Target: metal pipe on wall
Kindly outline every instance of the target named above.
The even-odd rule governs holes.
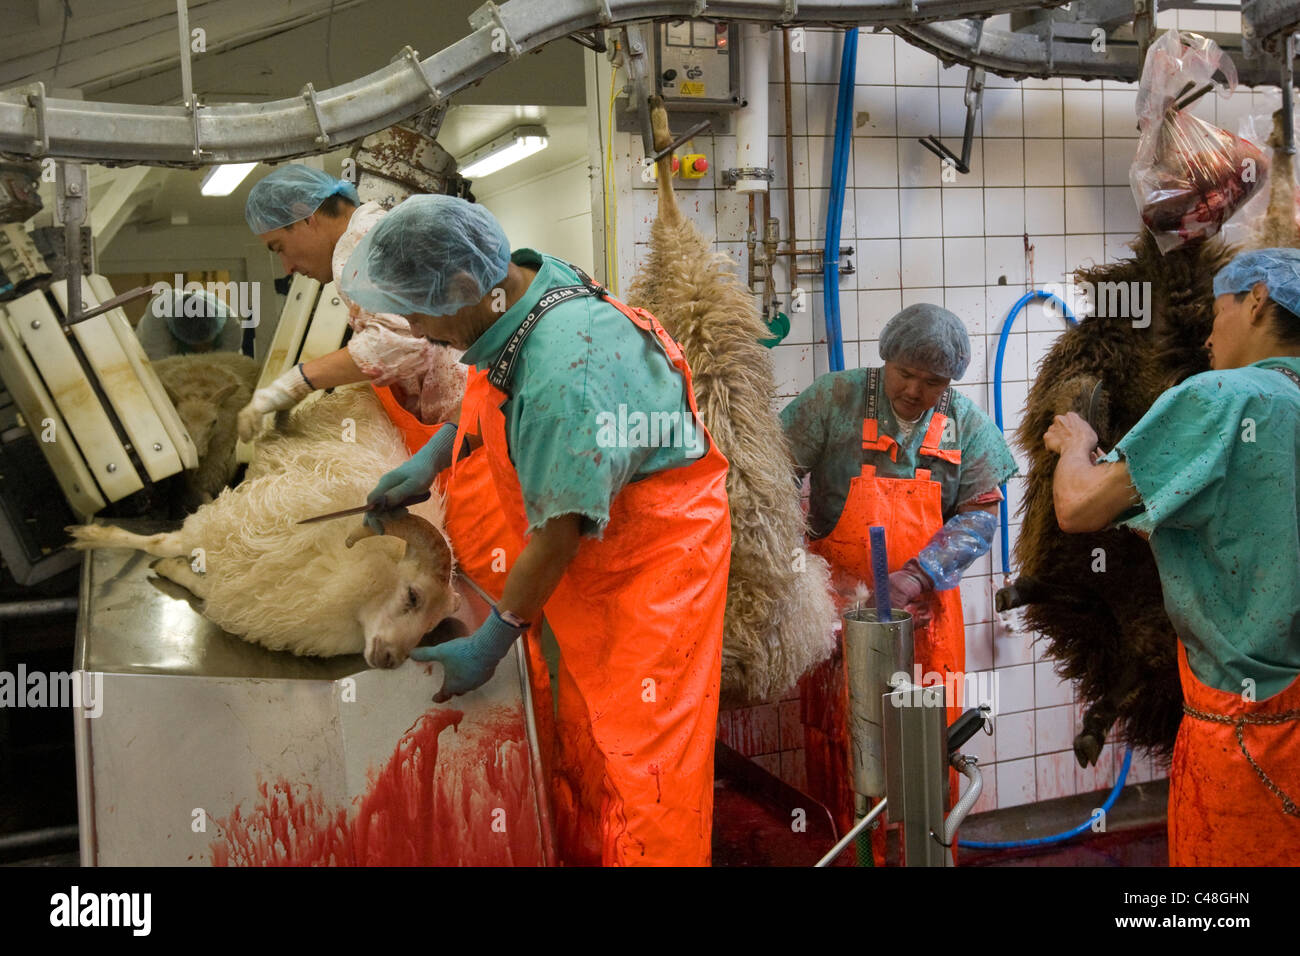
[[[768,172],[769,126],[769,84],[771,34],[765,25],[744,22],[740,28],[740,48],[745,104],[736,114],[736,147],[735,164],[738,174],[734,186],[737,193],[767,192],[769,179],[757,174],[759,170]]]

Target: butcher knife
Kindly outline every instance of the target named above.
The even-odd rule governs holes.
[[[382,508],[379,503],[369,504],[298,520],[297,524],[313,523],[341,517],[365,513],[380,510],[394,510],[407,507],[428,500],[431,496],[431,491],[426,490],[402,500],[390,508]]]

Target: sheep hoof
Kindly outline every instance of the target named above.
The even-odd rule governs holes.
[[[1022,598],[1015,584],[998,589],[995,595],[995,607],[997,612],[1003,613],[1021,606],[1027,602]]]
[[[1077,761],[1082,768],[1097,764],[1104,740],[1091,733],[1082,733],[1074,738],[1073,748]]]

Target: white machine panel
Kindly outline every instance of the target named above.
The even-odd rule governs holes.
[[[141,386],[146,393],[173,447],[178,453],[184,468],[193,469],[198,467],[197,451],[187,430],[175,410],[135,333],[121,308],[107,313],[109,327],[117,339]],[[113,297],[115,293],[107,279],[101,275],[92,275],[87,278],[97,298],[101,303]]]
[[[348,325],[348,308],[333,281],[323,286],[297,361],[307,362],[338,350]]]
[[[46,419],[53,424],[55,436],[71,434],[52,398],[44,387],[13,326],[6,305],[0,305],[0,376],[22,412],[28,427],[39,439]],[[81,518],[86,519],[105,507],[106,503],[86,465],[71,441],[40,441],[39,446],[49,464],[69,505]]]
[[[257,384],[258,389],[265,387],[299,361],[298,357],[313,311],[321,284],[308,276],[295,275]]]
[[[257,388],[265,387],[298,363],[310,361],[339,349],[348,324],[348,310],[333,281],[323,286],[316,280],[302,275],[294,275],[266,360],[257,383]],[[237,446],[236,459],[245,464],[251,460],[252,448],[251,443],[240,441]]]
[[[111,326],[114,321],[128,323],[120,308],[110,312],[75,324],[72,329],[105,394],[109,399],[150,479],[159,481],[181,470],[181,461],[172,439],[160,420],[156,408]],[[83,309],[90,310],[101,303],[92,285],[83,279]],[[67,289],[65,281],[51,283],[51,293],[67,315]]]
[[[36,291],[8,303],[6,310],[14,331],[21,339],[47,387],[83,457],[103,492],[110,501],[116,501],[142,489],[143,483],[123,446],[64,333],[64,328],[42,292]]]

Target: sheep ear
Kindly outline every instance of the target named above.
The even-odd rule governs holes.
[[[240,384],[237,382],[232,382],[215,393],[210,400],[214,406],[219,406],[238,391]]]
[[[378,535],[373,529],[363,521],[350,533],[345,540],[346,547],[351,548],[358,540]]]

